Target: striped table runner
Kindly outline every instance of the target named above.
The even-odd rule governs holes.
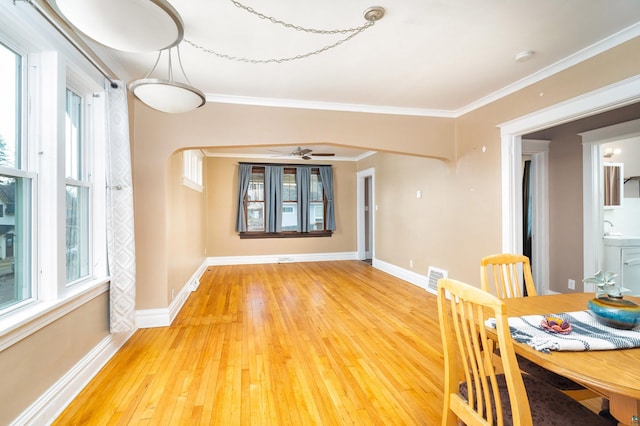
[[[511,334],[516,341],[527,344],[539,351],[546,353],[553,351],[588,351],[607,350],[640,347],[640,326],[630,330],[622,330],[606,326],[598,322],[591,312],[587,310],[583,311],[546,315],[531,315],[508,318]],[[566,335],[548,332],[539,325],[546,316],[558,317],[569,322],[572,327],[571,333]],[[495,319],[491,318],[486,321],[486,326],[495,328]]]

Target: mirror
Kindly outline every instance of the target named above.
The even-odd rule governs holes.
[[[624,184],[623,183],[623,163],[604,163],[603,175],[604,189],[604,207],[609,208],[614,208],[622,206]]]

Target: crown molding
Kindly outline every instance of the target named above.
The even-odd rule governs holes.
[[[398,115],[449,118],[457,118],[509,95],[604,52],[632,39],[640,36],[640,22],[631,26],[585,48],[557,62],[507,86],[456,110],[444,110],[376,105],[336,103],[276,98],[265,98],[225,95],[219,94],[206,94],[207,102],[212,102],[262,106],[309,109]]]

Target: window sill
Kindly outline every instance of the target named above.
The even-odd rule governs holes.
[[[297,238],[320,237],[331,237],[334,231],[314,231],[305,233],[301,232],[285,232],[275,233],[253,232],[243,232],[239,233],[240,239],[254,239],[277,238]]]
[[[194,190],[199,192],[203,192],[204,187],[196,182],[188,178],[184,177],[183,177],[182,181],[183,185]]]
[[[91,281],[85,284],[74,286],[74,290],[63,298],[53,301],[35,302],[23,308],[7,314],[0,318],[0,352],[57,320],[103,293],[108,292],[110,285],[108,277]]]

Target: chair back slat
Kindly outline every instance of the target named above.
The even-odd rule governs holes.
[[[502,410],[503,404],[510,403],[513,421],[513,425],[531,425],[531,414],[526,392],[518,366],[507,322],[506,309],[504,303],[495,296],[480,289],[458,281],[449,279],[439,279],[438,284],[438,307],[445,362],[445,392],[443,418],[443,425],[456,426],[458,419],[468,425],[490,425],[502,426],[505,420]],[[499,345],[502,349],[501,366],[509,393],[510,402],[501,399],[498,387],[497,371],[494,365],[491,352],[484,349],[492,347],[484,322],[491,317],[495,318],[497,326],[496,331]],[[462,380],[466,385],[466,396],[460,386]]]
[[[523,297],[525,287],[527,296],[535,296],[537,293],[533,279],[529,258],[523,255],[504,253],[484,257],[481,261],[481,285],[482,289],[495,295],[499,298]]]

